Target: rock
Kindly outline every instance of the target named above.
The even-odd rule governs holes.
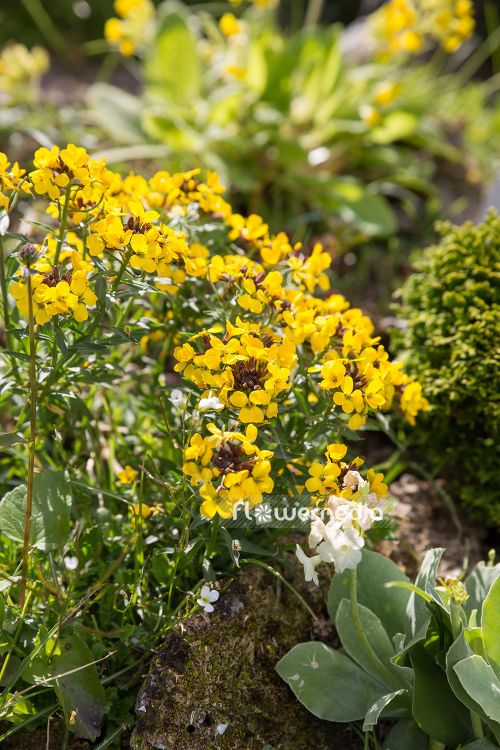
[[[267,743],[275,750],[348,750],[363,747],[362,743],[349,726],[321,721],[310,714],[297,700],[275,671],[276,662],[298,642],[310,640],[311,617],[295,596],[286,589],[278,599],[275,579],[260,569],[250,569],[222,591],[213,614],[195,614],[175,628],[151,663],[149,673],[139,693],[136,704],[136,726],[131,741],[131,750],[261,750]],[[327,593],[316,590],[316,594],[304,593],[313,607],[320,611]]]

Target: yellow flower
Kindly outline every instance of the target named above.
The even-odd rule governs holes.
[[[125,469],[119,472],[118,472],[117,476],[121,484],[132,484],[136,479],[137,475],[137,471],[134,470],[130,465],[126,465]]]

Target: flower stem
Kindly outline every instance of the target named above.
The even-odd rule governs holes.
[[[31,523],[34,473],[35,446],[36,430],[36,408],[37,388],[35,362],[35,350],[34,325],[31,275],[28,275],[27,280],[29,324],[30,362],[30,405],[31,409],[30,432],[30,440],[28,444],[29,457],[28,460],[28,474],[26,504],[23,550],[23,552],[20,599],[19,604],[22,609],[24,605],[27,580],[29,545]]]
[[[8,300],[5,267],[6,261],[4,253],[2,237],[0,235],[0,286],[2,298],[3,310],[3,315],[7,348],[12,352],[12,337],[9,331],[7,330],[10,324],[10,320]]]
[[[112,295],[117,289],[125,272],[125,271],[134,249],[131,248],[124,254],[118,273],[112,286],[110,292]],[[106,304],[104,303],[95,317],[87,333],[90,336],[95,330],[100,323],[106,311]]]
[[[394,685],[395,681],[394,677],[380,660],[373,649],[367,638],[362,625],[360,617],[357,596],[357,569],[355,568],[350,571],[350,586],[351,608],[354,625],[356,633],[361,643],[366,654],[377,669],[383,676],[385,681]]]
[[[54,262],[54,265],[58,265],[59,260],[64,240],[66,228],[69,206],[70,199],[71,181],[70,181],[66,188],[65,195],[65,199],[60,223],[58,239]]]

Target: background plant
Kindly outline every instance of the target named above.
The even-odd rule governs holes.
[[[437,473],[445,471],[456,493],[473,514],[495,524],[500,519],[498,483],[498,351],[500,220],[492,211],[484,222],[475,226],[468,222],[460,227],[447,224],[439,225],[440,243],[427,249],[399,293],[402,303],[397,314],[406,325],[393,333],[393,341],[410,372],[418,378],[430,403],[429,413],[421,420],[412,440]]]
[[[494,133],[495,108],[490,106],[494,86],[467,82],[475,60],[462,72],[454,72],[453,62],[441,76],[439,60],[426,64],[396,57],[383,61],[348,59],[342,52],[343,31],[338,27],[306,27],[290,36],[281,32],[271,11],[251,6],[236,17],[227,12],[219,20],[203,10],[193,13],[181,3],[168,2],[159,5],[152,27],[150,15],[144,40],[139,43],[126,34],[126,19],[112,18],[107,27],[111,45],[125,44],[140,57],[144,92],[139,99],[126,97],[118,90],[102,83],[91,89],[90,100],[97,121],[123,144],[135,144],[128,153],[145,153],[138,144],[165,144],[164,154],[177,169],[199,164],[218,171],[231,190],[235,208],[260,213],[273,230],[286,227],[302,238],[311,232],[335,231],[334,248],[341,251],[369,237],[394,237],[402,226],[413,225],[412,232],[430,231],[440,207],[440,195],[434,184],[437,160],[443,165],[438,178],[459,174],[464,188],[487,180],[497,146]],[[155,36],[148,47],[147,34]]]

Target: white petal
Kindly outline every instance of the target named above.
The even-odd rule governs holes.
[[[205,611],[205,612],[210,613],[214,611],[214,607],[209,603],[205,603],[204,607]]]
[[[2,214],[0,214],[0,235],[3,236],[5,235],[9,227],[10,223],[10,218],[8,214],[2,212]]]
[[[214,590],[213,592],[212,590],[208,596],[208,601],[210,602],[214,602],[218,600],[219,596],[219,592]]]
[[[211,590],[209,586],[205,585],[206,586],[203,586],[200,592],[200,596],[203,600],[204,599],[207,597]]]
[[[219,735],[222,735],[225,731],[228,725],[227,723],[225,724],[220,724],[217,726],[217,730],[216,730]]]

